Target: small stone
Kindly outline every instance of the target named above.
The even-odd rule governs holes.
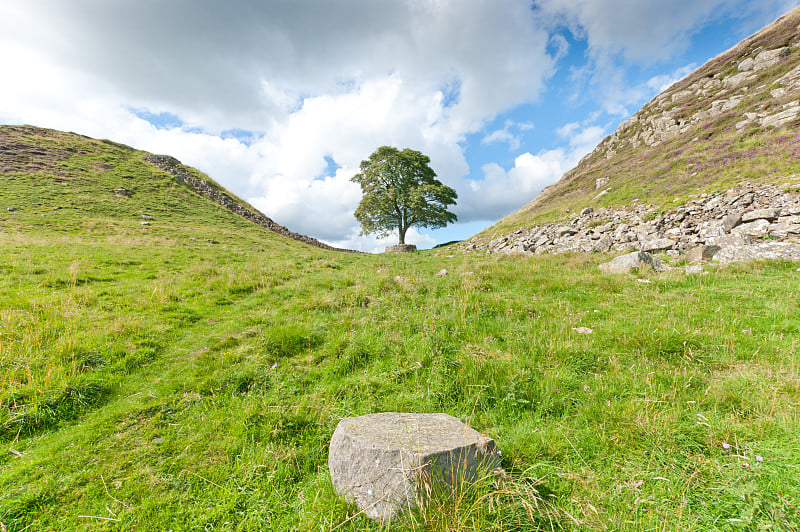
[[[686,275],[701,274],[704,272],[703,266],[699,264],[695,264],[697,265],[692,265],[686,266],[685,270],[684,270]]]
[[[153,216],[146,214],[142,214],[141,216],[143,220],[144,220],[148,221],[153,220]]]
[[[14,207],[8,207],[7,210],[8,212],[12,212],[16,211],[16,208]]]
[[[593,208],[591,207],[587,207],[580,211],[580,216],[584,216],[592,213],[593,212]]]
[[[115,190],[114,189],[114,193],[119,196],[128,197],[132,195],[132,192],[126,189],[123,188],[119,188]]]
[[[445,269],[443,269],[441,270],[435,274],[434,273],[434,277],[445,277],[448,275],[448,271]]]
[[[728,233],[742,221],[742,214],[729,214],[723,218],[722,224],[724,232]]]
[[[582,327],[573,327],[572,330],[578,333],[583,334],[591,334],[593,333],[593,329],[586,327],[580,326]]]
[[[147,221],[144,221],[140,222],[140,225],[145,226],[149,226],[150,224],[151,223]]]

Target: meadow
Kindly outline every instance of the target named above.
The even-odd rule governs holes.
[[[446,248],[406,255],[364,255],[337,253],[305,246],[248,223],[177,184],[169,176],[139,163],[142,153],[89,140],[75,155],[39,172],[6,174],[0,192],[0,503],[0,530],[384,530],[455,531],[478,530],[798,530],[800,526],[800,276],[797,263],[770,262],[708,267],[708,275],[638,271],[630,275],[606,275],[596,268],[606,254],[521,257],[463,254]],[[327,466],[327,446],[339,418],[382,411],[447,412],[496,439],[507,475],[488,477],[455,496],[441,495],[403,521],[384,526],[368,520],[334,494]],[[103,151],[110,169],[85,163]],[[134,192],[129,198],[112,194],[121,182]]]

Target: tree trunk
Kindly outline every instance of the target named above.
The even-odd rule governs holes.
[[[407,227],[402,227],[402,226],[398,228],[399,232],[399,244],[401,245],[405,244],[405,236],[407,229]]]

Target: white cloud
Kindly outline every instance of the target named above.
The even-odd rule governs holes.
[[[688,44],[687,38],[700,24],[719,11],[722,6],[736,3],[736,0],[674,0],[667,2],[660,0],[540,0],[536,3],[544,14],[567,25],[574,34],[587,37],[590,53],[594,56],[621,54],[631,60],[650,62],[668,58]]]
[[[535,198],[543,188],[558,181],[562,175],[576,165],[581,158],[592,150],[604,136],[605,131],[601,126],[569,123],[557,129],[557,134],[567,139],[570,149],[552,149],[533,154],[527,152],[516,157],[513,168],[506,170],[496,163],[485,164],[482,169],[484,176],[482,180],[469,180],[456,209],[460,221],[465,222],[484,219],[490,213],[489,219],[496,219],[520,208]]]

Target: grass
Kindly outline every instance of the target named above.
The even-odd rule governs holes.
[[[94,141],[60,137],[55,145],[77,149],[57,170],[1,175],[0,207],[15,205],[0,227],[0,530],[343,530],[797,530],[800,522],[800,362],[797,351],[800,329],[797,265],[780,261],[721,267],[704,276],[640,272],[638,277],[605,275],[596,268],[605,254],[514,257],[457,254],[444,250],[404,255],[339,254],[301,245],[240,220],[136,161],[142,153]],[[428,506],[387,527],[369,521],[335,496],[327,468],[327,446],[339,418],[382,411],[445,412],[492,436],[502,451],[507,477],[488,477],[456,495],[434,493]],[[136,176],[131,198],[113,197],[114,178],[72,158],[94,148]],[[154,215],[150,226],[139,225],[144,210]],[[67,194],[55,178],[75,183]],[[581,326],[592,328],[592,335],[572,330]],[[66,205],[56,212],[46,203]]]

